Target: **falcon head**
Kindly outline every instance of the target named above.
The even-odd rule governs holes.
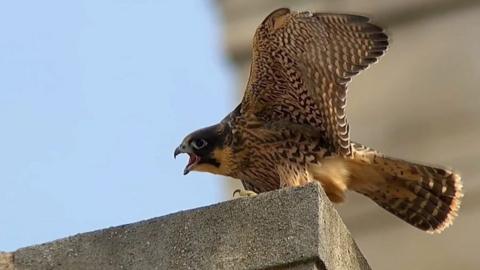
[[[225,165],[230,157],[231,156],[226,154],[230,148],[225,146],[225,139],[226,135],[225,129],[221,123],[213,126],[207,127],[193,132],[185,137],[179,147],[176,148],[174,152],[174,158],[179,154],[184,153],[189,155],[189,160],[184,170],[184,175],[188,174],[191,171],[199,171],[212,173],[226,175]]]

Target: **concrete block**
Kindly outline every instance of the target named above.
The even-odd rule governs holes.
[[[181,212],[140,222],[77,235],[40,245],[23,248],[16,251],[14,255],[14,270],[100,269],[104,270],[115,269],[266,269],[370,269],[342,221],[319,185],[313,183],[301,188],[289,188],[262,194],[252,198],[241,198],[201,208]]]

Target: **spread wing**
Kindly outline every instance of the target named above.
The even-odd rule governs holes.
[[[345,156],[351,155],[351,150],[348,125],[345,114],[347,84],[353,76],[378,59],[387,48],[388,38],[381,28],[370,23],[366,17],[352,15],[300,12],[292,12],[286,8],[273,11],[257,29],[253,43],[253,59],[248,83],[242,105],[242,113],[253,115],[264,121],[288,121],[298,124],[308,124],[322,130],[322,139],[330,151]]]

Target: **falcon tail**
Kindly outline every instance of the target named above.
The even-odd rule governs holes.
[[[391,213],[420,229],[432,233],[439,233],[452,224],[453,220],[457,215],[463,195],[461,177],[451,170],[417,164],[402,160],[388,157],[368,148],[358,144],[352,144],[354,150],[353,159],[346,162],[346,167],[349,173],[347,184],[348,188],[356,191],[368,197]]]

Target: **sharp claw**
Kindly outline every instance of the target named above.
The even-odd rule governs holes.
[[[245,190],[237,189],[233,192],[232,197],[234,197],[238,192],[238,196],[241,198],[242,197],[250,197],[255,196],[258,194],[252,191],[248,190]]]

